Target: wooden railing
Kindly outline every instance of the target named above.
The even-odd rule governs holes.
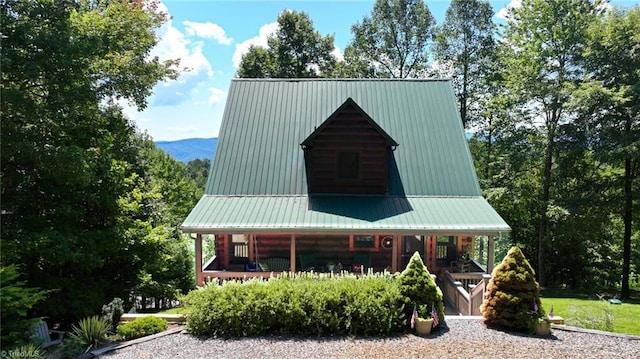
[[[445,270],[443,280],[443,288],[446,298],[456,311],[462,315],[480,315],[480,306],[482,302],[486,283],[488,282],[490,275],[483,273],[450,273]]]

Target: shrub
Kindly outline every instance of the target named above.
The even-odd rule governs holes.
[[[439,323],[444,323],[444,309],[443,296],[442,292],[435,282],[422,260],[419,253],[415,252],[411,258],[406,268],[397,278],[398,285],[400,292],[405,298],[405,304],[404,313],[407,318],[411,317],[414,305],[420,308],[424,308],[419,313],[424,317],[429,317],[429,315],[424,315],[431,312],[432,304],[436,308],[439,318]]]
[[[79,321],[78,325],[73,325],[70,337],[80,342],[85,347],[87,351],[91,349],[96,348],[103,344],[107,341],[107,337],[109,330],[109,323],[103,319],[96,316],[92,316]]]
[[[88,346],[83,343],[79,338],[69,337],[64,340],[60,346],[59,354],[62,359],[75,359],[79,357],[82,353],[86,351]]]
[[[519,248],[512,247],[503,260],[493,271],[491,279],[488,284],[483,303],[480,308],[486,325],[525,331],[534,329],[539,319],[544,316],[539,297],[539,285],[535,279],[535,272]]]
[[[30,310],[39,302],[45,299],[49,291],[26,287],[26,283],[18,280],[19,276],[15,265],[0,267],[0,308],[1,314],[0,325],[0,347],[11,347],[15,345],[26,343],[29,338],[29,332],[32,325],[40,320],[39,318],[28,320],[26,318]]]
[[[11,359],[21,359],[25,358],[40,359],[45,359],[45,354],[41,348],[33,344],[26,344],[7,351],[2,351],[2,358]]]
[[[148,316],[146,317],[138,318],[130,322],[122,324],[117,327],[117,334],[125,340],[129,340],[133,339],[158,333],[166,330],[168,325],[166,320],[152,316]]]
[[[388,274],[377,274],[358,277],[351,275],[337,276],[307,273],[291,274],[265,281],[251,280],[243,283],[235,281],[227,281],[220,286],[212,285],[193,291],[181,299],[188,311],[187,328],[192,334],[229,337],[264,335],[270,333],[305,335],[377,335],[398,332],[406,319],[402,313],[403,299],[392,276]]]
[[[124,305],[123,299],[115,297],[108,305],[103,305],[102,310],[102,317],[105,321],[109,323],[109,330],[111,333],[115,333],[119,322],[121,318],[124,313],[123,303]]]

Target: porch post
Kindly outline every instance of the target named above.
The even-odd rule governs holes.
[[[392,265],[391,263],[392,272],[394,273],[398,271],[398,240],[399,236],[394,234],[392,244]]]
[[[195,264],[196,278],[196,282],[197,286],[204,286],[203,280],[202,263],[202,234],[198,233],[195,240]]]
[[[231,252],[232,250],[230,242],[230,236],[226,233],[223,237],[225,251],[224,260],[224,269],[228,271],[229,265]]]
[[[494,236],[490,235],[489,237],[488,235],[488,247],[487,256],[488,254],[487,261],[487,272],[490,274],[492,272],[494,265],[494,251],[495,249]]]
[[[295,234],[291,234],[290,245],[290,269],[291,273],[295,273],[296,263],[296,239]]]
[[[248,237],[248,259],[250,263],[254,263],[255,260],[254,255],[255,251],[254,250],[255,242],[255,237],[253,234],[249,234]]]

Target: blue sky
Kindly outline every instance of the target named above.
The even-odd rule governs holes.
[[[340,57],[342,52],[351,39],[350,27],[370,13],[374,4],[373,0],[276,1],[270,0],[162,0],[161,7],[172,16],[171,21],[158,30],[161,40],[153,53],[162,59],[181,58],[181,74],[177,80],[160,83],[155,87],[147,108],[141,112],[125,105],[125,111],[141,130],[146,131],[155,141],[217,137],[230,82],[235,75],[237,65],[242,55],[251,44],[266,46],[266,37],[276,29],[276,18],[284,8],[308,13],[316,29],[323,35],[335,34],[336,55]],[[441,23],[450,0],[425,0],[437,23]],[[518,0],[490,1],[498,21],[507,6],[517,6]],[[628,7],[638,4],[640,0],[619,0],[611,2],[618,6]]]

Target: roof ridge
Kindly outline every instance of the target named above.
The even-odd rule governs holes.
[[[323,82],[444,82],[452,80],[448,78],[430,78],[422,79],[406,78],[402,79],[398,78],[232,78],[231,82],[316,82],[314,81]]]

